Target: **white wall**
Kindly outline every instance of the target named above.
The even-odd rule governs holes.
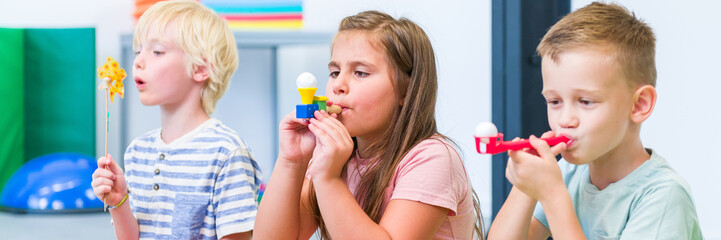
[[[617,2],[632,11],[651,26],[655,32],[657,41],[656,48],[657,86],[658,98],[656,107],[650,119],[645,122],[642,131],[642,140],[645,146],[652,148],[666,158],[672,166],[689,184],[691,188],[703,234],[706,239],[721,239],[720,219],[721,207],[718,203],[721,198],[721,179],[718,172],[721,167],[721,158],[713,151],[721,145],[721,108],[718,103],[718,89],[721,89],[721,79],[718,74],[721,52],[721,15],[717,14],[721,7],[721,2],[712,0],[682,1],[641,1],[623,0]],[[572,9],[577,9],[592,2],[588,0],[573,0]]]

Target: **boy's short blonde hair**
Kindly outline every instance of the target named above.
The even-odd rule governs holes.
[[[201,105],[208,114],[212,114],[218,101],[229,87],[230,80],[238,65],[238,56],[235,38],[228,26],[226,21],[219,16],[212,10],[195,1],[189,0],[180,0],[176,1],[165,1],[159,2],[148,9],[140,18],[135,29],[133,47],[143,42],[149,31],[153,31],[163,39],[162,34],[170,21],[174,21],[175,34],[174,39],[177,45],[184,51],[186,68],[190,77],[197,67],[206,67],[209,74],[201,92]]]
[[[538,53],[543,57],[551,57],[553,61],[558,61],[558,55],[578,47],[589,47],[602,48],[609,47],[614,51],[613,55],[623,70],[625,76],[630,80],[629,84],[636,85],[650,85],[655,86],[656,82],[655,51],[655,37],[650,27],[625,8],[619,5],[594,2],[569,14],[550,28],[537,48]]]

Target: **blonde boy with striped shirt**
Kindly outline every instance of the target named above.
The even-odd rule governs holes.
[[[146,11],[139,20],[134,35],[135,60],[133,66],[133,76],[143,105],[159,105],[161,110],[161,127],[133,140],[125,154],[125,173],[109,155],[98,160],[98,168],[93,175],[92,185],[96,196],[102,199],[106,196],[118,239],[250,239],[257,209],[256,199],[260,182],[260,169],[245,143],[238,137],[237,133],[210,116],[217,102],[226,90],[238,63],[235,40],[225,21],[214,12],[195,1],[168,1],[157,3]]]

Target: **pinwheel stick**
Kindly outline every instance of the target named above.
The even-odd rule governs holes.
[[[109,103],[113,102],[114,95],[117,94],[122,98],[124,94],[124,88],[122,82],[126,75],[125,70],[119,67],[119,64],[112,57],[108,57],[106,63],[102,66],[98,68],[99,77],[103,79],[99,89],[105,89],[106,97],[106,113],[105,117],[106,121],[105,142],[105,157],[108,157],[108,146],[109,124]],[[106,193],[103,197],[104,207],[104,211],[107,211],[107,202],[108,194]],[[109,167],[105,165],[105,169],[109,169]]]
[[[104,156],[107,156],[108,152],[108,145],[109,125],[109,104],[108,102],[110,93],[108,92],[110,91],[107,87],[106,90],[106,105],[105,103],[106,111],[105,120],[106,124],[105,139],[105,152]],[[106,169],[108,168],[106,165]],[[106,80],[107,82],[107,77]]]
[[[106,97],[106,103],[105,105],[106,109],[105,120],[106,125],[105,138],[105,152],[104,156],[107,157],[108,155],[108,146],[109,124],[109,103],[110,91],[109,87],[105,87]],[[107,211],[107,194],[105,194],[103,199],[104,207],[104,212]],[[110,79],[106,77],[107,78],[104,78],[105,83],[104,81],[105,86],[109,86],[110,82]],[[106,164],[105,169],[109,171],[109,168]]]

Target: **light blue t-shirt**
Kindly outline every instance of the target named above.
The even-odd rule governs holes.
[[[125,174],[130,192],[129,201],[133,213],[138,221],[141,239],[219,239],[227,235],[252,230],[257,210],[257,198],[260,181],[260,170],[249,149],[236,133],[216,119],[211,118],[190,132],[167,145],[160,137],[160,128],[132,141],[125,154]]]
[[[587,165],[573,165],[562,159],[559,164],[577,216],[584,233],[588,239],[702,239],[696,211],[688,184],[669,166],[666,160],[651,150],[647,149],[651,154],[650,158],[627,176],[602,190],[591,184]],[[533,214],[546,228],[550,229],[542,207],[539,201]]]

